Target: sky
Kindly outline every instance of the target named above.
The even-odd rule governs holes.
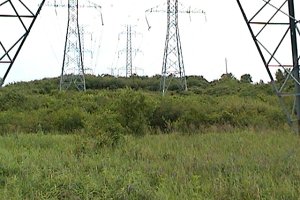
[[[185,7],[180,9],[185,10],[189,7],[206,11],[206,17],[201,14],[179,14],[179,25],[186,75],[201,75],[210,81],[217,79],[226,72],[225,57],[228,62],[228,71],[238,78],[245,73],[251,74],[255,83],[261,80],[269,81],[269,77],[256,48],[237,4],[236,0],[220,0],[216,1],[206,0],[186,0],[181,2]],[[104,24],[102,27],[99,10],[88,8],[80,9],[80,21],[86,28],[86,37],[89,38],[93,32],[93,38],[97,41],[90,45],[88,38],[85,42],[86,48],[94,51],[93,62],[89,53],[85,54],[86,64],[91,73],[96,75],[113,73],[123,75],[125,66],[125,54],[121,52],[125,47],[125,25],[131,24],[135,32],[133,39],[133,46],[140,50],[134,57],[133,65],[139,75],[153,75],[161,73],[166,33],[166,13],[150,13],[146,15],[151,27],[149,31],[145,18],[145,10],[161,4],[160,8],[165,8],[166,0],[104,0],[94,2],[102,6],[102,13]],[[42,10],[22,50],[7,78],[6,83],[39,79],[60,76],[61,71],[65,36],[67,21],[67,10],[63,7],[55,9],[46,5]],[[67,0],[57,0],[58,3],[66,4]],[[251,4],[247,8],[251,9]],[[261,2],[263,0],[255,0]]]

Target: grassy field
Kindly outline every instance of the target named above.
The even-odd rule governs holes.
[[[29,135],[19,135],[1,136],[0,141],[0,199],[143,199],[231,199],[300,199],[300,138],[290,133],[284,132],[273,132],[255,133],[251,131],[241,131],[232,133],[215,133],[192,135],[171,134],[167,135],[148,135],[139,138],[127,136],[119,146],[114,148],[100,147],[95,140],[76,135],[45,135],[41,134]]]

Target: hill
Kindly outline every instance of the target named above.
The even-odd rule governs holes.
[[[164,97],[156,90],[159,85],[159,77],[116,78],[108,76],[88,76],[87,80],[88,90],[80,93],[74,89],[64,92],[58,92],[58,78],[11,84],[0,90],[0,184],[0,197],[4,199],[250,199],[298,199],[300,184],[299,149],[299,138],[290,131],[276,97],[273,93],[269,84],[253,84],[247,79],[238,80],[231,76],[223,76],[219,80],[208,82],[202,77],[188,77],[190,90],[186,92],[177,91],[174,85]]]
[[[94,76],[88,75],[86,82],[88,90],[84,92],[78,92],[74,89],[64,92],[58,92],[58,78],[40,80],[29,82],[22,82],[9,85],[0,90],[0,115],[1,133],[6,134],[18,132],[25,133],[67,133],[82,132],[87,134],[97,132],[116,134],[123,133],[127,134],[142,135],[148,133],[182,131],[187,133],[202,132],[210,128],[219,129],[243,129],[247,128],[262,129],[278,129],[286,126],[284,117],[276,97],[273,93],[270,85],[262,83],[253,84],[249,81],[238,80],[231,76],[223,76],[218,80],[209,82],[202,77],[193,76],[188,77],[189,91],[185,92],[177,91],[175,86],[171,85],[167,94],[164,98],[159,91],[160,76],[148,77],[117,78],[109,76]]]

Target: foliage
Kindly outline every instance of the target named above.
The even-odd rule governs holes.
[[[182,93],[171,91],[163,98],[159,92],[151,92],[140,88],[149,88],[148,83],[151,79],[159,82],[161,76],[149,77],[133,77],[136,85],[130,88],[118,89],[118,86],[102,90],[89,90],[83,94],[76,91],[60,92],[50,87],[54,84],[48,79],[32,82],[9,85],[0,91],[0,116],[1,134],[16,132],[29,133],[39,132],[48,133],[80,133],[95,134],[100,140],[111,137],[122,138],[119,134],[130,134],[142,136],[155,130],[166,133],[178,130],[184,132],[190,133],[199,131],[203,132],[211,127],[217,127],[221,129],[225,127],[241,128],[245,127],[262,128],[276,128],[285,126],[285,119],[277,100],[269,84],[257,84],[243,83],[229,74],[224,76],[220,79],[209,83],[202,77],[189,77],[188,80],[194,87],[190,92]],[[109,81],[125,81],[126,79],[118,79],[108,76],[99,77],[109,83],[98,82],[98,77],[88,76],[88,82],[95,84],[113,84]],[[112,139],[112,141],[107,140],[108,143],[115,144],[120,139]]]
[[[240,81],[243,83],[252,83],[253,81],[252,80],[252,76],[249,74],[245,74],[241,76]]]
[[[286,78],[287,74],[284,74],[282,70],[280,69],[278,69],[275,74],[276,81],[281,84],[283,84]]]
[[[116,147],[122,140],[124,134],[125,136],[125,129],[119,121],[118,116],[119,118],[118,114],[114,113],[113,111],[107,110],[103,110],[102,112],[97,114],[98,115],[92,115],[88,117],[90,117],[86,122],[86,126],[85,126],[88,131],[88,135],[91,139],[95,141],[95,148],[98,149],[104,146]]]
[[[0,94],[0,111],[9,111],[7,110],[12,109],[16,110],[19,109],[23,109],[28,106],[26,105],[28,104],[26,96],[22,93],[18,91],[14,90],[11,91],[3,93]]]
[[[148,125],[148,121],[147,117],[151,113],[151,109],[150,105],[145,96],[145,95],[140,92],[136,92],[130,89],[122,90],[116,102],[115,109],[119,114],[120,116],[120,121],[123,127],[126,127],[129,132],[135,135],[145,135],[147,130]]]
[[[155,109],[150,120],[150,123],[153,128],[158,129],[164,132],[168,132],[172,131],[172,124],[176,122],[181,116],[183,113],[181,106],[176,99],[165,97],[167,98],[163,98]]]
[[[211,132],[204,134],[185,136],[181,134],[159,135],[147,135],[143,137],[126,137],[124,144],[118,148],[105,148],[100,151],[95,151],[94,144],[89,141],[82,135],[45,135],[41,134],[13,135],[1,137],[0,142],[0,196],[4,199],[246,199],[298,199],[300,195],[300,168],[298,164],[300,160],[300,146],[298,136],[285,132],[268,132],[238,131],[230,133],[221,133]]]
[[[254,84],[237,79],[230,74],[211,82],[206,81],[203,77],[188,77],[190,92],[171,91],[164,97],[158,92],[160,76],[148,77],[115,78],[108,76],[87,76],[88,91],[81,93],[74,90],[65,92],[57,92],[57,79],[49,79],[24,83],[17,83],[6,86],[0,90],[0,185],[0,196],[4,199],[297,199],[300,194],[300,167],[294,163],[299,163],[299,140],[293,135],[283,132],[275,132],[271,130],[282,130],[286,128],[285,118],[270,85],[262,83]]]

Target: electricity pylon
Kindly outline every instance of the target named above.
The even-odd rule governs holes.
[[[90,44],[92,42],[93,38],[93,33],[89,31],[86,31],[86,28],[82,26],[81,25],[80,31],[81,43],[82,51],[82,55],[84,66],[84,70],[85,74],[93,74],[92,61],[94,58],[94,52],[92,49],[92,44]],[[90,39],[89,44],[87,43],[89,41],[85,39],[88,38]],[[89,57],[91,59],[86,59]]]
[[[187,14],[196,13],[201,13],[205,15],[205,12],[202,10],[193,10],[189,9],[181,10],[178,9],[178,0],[167,0],[167,9],[160,9],[159,6],[146,10],[146,13],[154,13],[152,12],[161,13],[167,13],[167,29],[165,45],[163,61],[160,87],[164,96],[167,91],[172,81],[173,80],[177,81],[180,90],[187,90],[187,84],[184,65],[182,50],[180,37],[179,30],[179,22],[178,17],[179,13],[189,13]],[[149,29],[151,28],[148,22],[147,18],[146,18],[148,25]]]
[[[132,38],[134,34],[134,36],[137,34],[136,31],[133,30],[133,26],[128,24],[128,25],[124,26],[126,27],[126,31],[121,33],[120,32],[119,38],[120,40],[120,35],[122,34],[126,35],[126,45],[125,49],[120,51],[121,53],[125,51],[126,55],[125,71],[126,75],[124,76],[129,77],[130,77],[134,74],[133,71],[133,54],[136,54],[141,51],[140,50],[133,47],[133,42]]]
[[[128,77],[132,76],[132,70],[133,72],[132,67],[132,29],[131,25],[127,25],[126,30],[127,28],[127,35],[126,33],[127,38],[126,43],[126,77]]]
[[[34,6],[28,2],[28,5],[21,1],[6,0],[0,2],[0,22],[1,26],[0,41],[0,69],[1,73],[4,72],[4,74],[0,76],[0,87],[3,85],[9,73],[27,38],[45,2],[45,0],[40,1],[41,3]]]
[[[79,5],[77,0],[68,0],[68,4],[56,4],[55,0],[54,4],[48,3],[47,6],[60,7],[68,7],[68,17],[66,37],[65,43],[63,60],[61,76],[60,81],[60,91],[68,89],[73,86],[80,91],[86,91],[84,60],[83,56],[84,51],[83,40],[82,36],[84,33],[83,27],[79,26],[79,8],[93,8],[100,9],[102,26],[103,24],[103,20],[101,10],[101,6],[88,1],[88,5]]]
[[[260,56],[270,78],[272,86],[283,108],[284,113],[287,117],[289,125],[294,128],[296,132],[300,133],[300,90],[299,67],[299,58],[297,38],[299,35],[298,23],[300,22],[295,17],[294,0],[250,0],[236,0],[241,11]],[[284,76],[284,80],[280,81],[276,80],[276,73],[280,72],[279,69],[283,71]]]
[[[60,83],[60,90],[66,90],[73,84],[80,91],[86,91],[85,78],[82,50],[80,33],[80,29],[78,19],[78,0],[68,0],[68,18],[67,31],[64,52],[63,63],[61,76]]]

